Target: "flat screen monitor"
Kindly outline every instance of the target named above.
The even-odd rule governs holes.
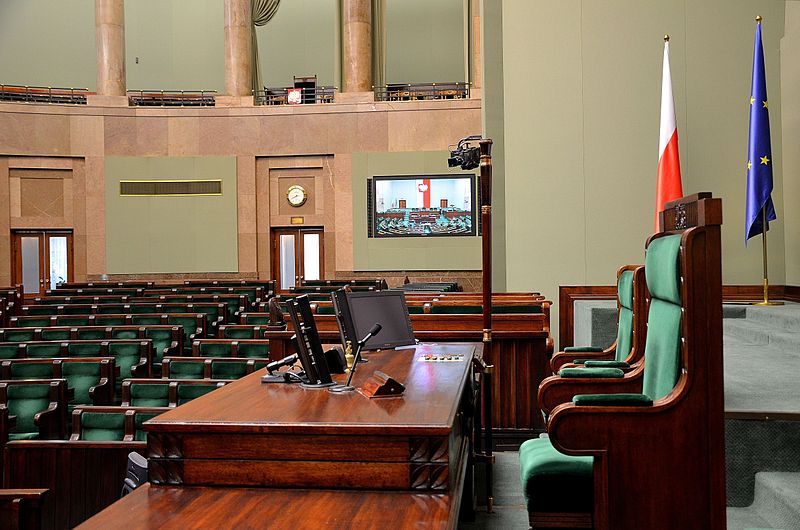
[[[375,291],[373,292],[355,292],[347,293],[347,300],[350,314],[357,340],[361,340],[377,322],[383,327],[378,334],[367,341],[364,350],[386,349],[415,344],[411,322],[403,291]]]

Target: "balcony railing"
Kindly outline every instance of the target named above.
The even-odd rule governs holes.
[[[333,103],[337,88],[333,86],[319,86],[314,88],[272,87],[267,87],[263,90],[255,91],[254,97],[255,105],[275,105],[298,104],[324,104]]]
[[[31,86],[24,86],[0,84],[0,101],[5,102],[16,102],[37,103],[60,104],[86,105],[89,92],[87,89],[66,88]]]
[[[451,83],[420,83],[398,84],[389,84],[382,86],[374,87],[375,97],[375,101],[401,101],[424,100],[449,99],[462,99],[469,98],[470,90],[470,83],[462,82],[455,82]]]
[[[130,106],[171,107],[211,107],[215,106],[215,101],[216,91],[205,91],[207,90],[193,91],[137,90],[128,90],[127,94]]]

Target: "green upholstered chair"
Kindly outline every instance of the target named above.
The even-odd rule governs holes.
[[[39,316],[50,316],[60,314],[59,306],[49,305],[34,305],[30,306],[22,306],[22,315]]]
[[[424,312],[424,307],[421,305],[409,305],[407,306],[408,308],[409,314],[423,314]]]
[[[235,380],[251,373],[255,370],[255,359],[214,359],[211,364],[211,373],[210,375],[212,379],[220,379]]]
[[[42,328],[40,335],[39,340],[46,341],[62,341],[69,340],[71,337],[70,327],[56,327],[54,328]]]
[[[164,356],[173,355],[178,355],[182,352],[183,336],[182,328],[175,326],[167,328],[163,327],[146,327],[144,333],[145,338],[152,340],[153,344],[153,363],[160,364]]]
[[[66,417],[66,384],[65,380],[34,380],[6,381],[0,382],[0,407],[6,408],[9,414],[16,417],[16,424],[8,433],[8,440],[51,439],[61,438],[65,435]]]
[[[146,410],[139,409],[135,412],[134,421],[135,428],[134,439],[136,441],[147,441],[146,431],[143,428],[143,423],[158,416],[167,410],[157,411],[152,409]]]
[[[179,384],[177,387],[177,405],[179,406],[213,391],[222,386],[217,382],[207,382],[209,383]]]
[[[128,315],[118,314],[100,314],[94,316],[93,324],[99,326],[123,326],[127,324],[128,319]]]
[[[44,316],[23,316],[19,317],[12,317],[9,322],[11,326],[18,327],[28,327],[39,328],[51,325],[51,318]]]
[[[319,314],[323,314],[328,315],[335,314],[335,310],[333,306],[331,305],[322,305],[318,304],[317,307],[316,313]]]
[[[37,330],[30,328],[7,328],[0,331],[0,342],[24,342],[36,340]]]
[[[114,397],[114,359],[105,359],[93,358],[91,359],[67,359],[61,363],[61,377],[67,380],[68,387],[74,390],[73,399],[69,401],[70,406],[94,404],[99,405],[112,404]]]
[[[170,407],[170,382],[163,380],[141,380],[140,379],[123,381],[122,386],[122,406],[151,407]]]
[[[247,313],[242,315],[242,324],[251,325],[265,325],[269,324],[270,320],[270,315],[267,313]]]
[[[162,364],[162,374],[164,378],[177,380],[186,379],[205,379],[205,371],[206,359],[191,357],[175,357],[173,358],[165,358]]]
[[[131,325],[141,326],[158,325],[163,323],[163,320],[160,314],[135,314],[131,316],[130,321]]]
[[[192,347],[193,355],[201,357],[231,357],[232,346],[233,342],[205,341],[199,340],[193,343]]]
[[[87,328],[76,328],[75,333],[75,339],[80,340],[101,340],[107,338],[108,334],[105,327],[94,326]],[[136,338],[135,336],[133,337],[118,337],[121,338]]]
[[[125,425],[126,421],[126,409],[120,407],[118,411],[104,410],[106,411],[75,410],[72,417],[73,433],[70,439],[74,440],[97,441],[124,441],[126,433]]]
[[[70,357],[98,357],[106,355],[108,349],[107,344],[102,341],[82,341],[80,342],[67,342],[67,355]]]
[[[93,317],[89,315],[60,315],[55,318],[55,325],[60,326],[70,326],[74,327],[79,326],[89,326],[93,324]]]
[[[122,327],[122,329],[111,327],[110,330],[110,338],[115,339],[135,339],[140,338],[139,328],[129,327]]]
[[[191,344],[194,339],[204,336],[206,327],[206,316],[203,312],[198,314],[169,314],[167,317],[167,324],[181,326],[184,332],[184,348]]]
[[[532,527],[593,527],[626,530],[638,529],[705,528],[717,530],[725,529],[724,426],[722,371],[722,347],[720,239],[721,202],[702,196],[693,196],[667,205],[668,212],[662,213],[662,225],[670,229],[651,238],[647,250],[645,271],[651,298],[648,314],[642,393],[611,393],[579,394],[554,409],[548,421],[549,438],[530,439],[520,447],[521,478]],[[696,220],[697,225],[678,233],[689,220]]]
[[[62,349],[62,343],[56,342],[36,342],[34,343],[28,343],[24,345],[26,357],[35,358],[49,358],[63,356],[61,355]]]
[[[10,359],[19,357],[24,355],[24,346],[21,348],[19,344],[15,343],[0,343],[0,359]]]
[[[114,358],[115,364],[119,369],[120,379],[132,377],[147,377],[151,375],[152,371],[153,357],[152,342],[148,340],[115,340],[113,341],[106,341],[107,347],[107,355]]]
[[[5,361],[2,365],[2,378],[15,380],[26,379],[49,379],[56,378],[56,369],[53,363],[49,359],[45,360],[51,362],[40,362],[45,359],[18,359],[13,361]]]
[[[96,304],[94,312],[96,314],[123,314],[127,312],[127,308],[125,304],[118,304],[104,303],[102,304]]]
[[[218,333],[218,337],[226,339],[252,339],[263,338],[263,328],[259,326],[243,325],[226,325],[219,328]]]
[[[239,341],[237,347],[237,357],[242,358],[269,358],[269,340],[257,340],[250,341],[246,340],[244,341]]]
[[[132,314],[147,314],[162,313],[159,307],[159,304],[153,303],[137,303],[133,304],[130,304],[125,312]]]

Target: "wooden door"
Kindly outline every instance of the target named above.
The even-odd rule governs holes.
[[[46,290],[55,288],[57,284],[73,280],[73,236],[71,231],[55,230],[19,230],[13,232],[12,258],[13,262],[12,279],[12,284],[23,284],[25,299],[29,299],[39,296],[43,296]]]
[[[272,265],[273,275],[277,283],[277,289],[281,291],[300,284],[305,280],[316,280],[324,278],[324,239],[323,228],[303,228],[299,229],[285,228],[277,228],[272,230],[272,251],[273,261]]]

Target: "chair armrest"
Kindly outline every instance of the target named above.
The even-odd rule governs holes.
[[[40,435],[45,439],[56,439],[61,438],[63,427],[58,425],[60,412],[58,402],[50,402],[48,408],[35,414],[33,419],[35,424],[39,427]]]
[[[552,376],[544,379],[538,390],[538,405],[543,413],[549,414],[559,405],[571,402],[574,396],[580,394],[633,393],[641,393],[642,383],[643,366],[639,366],[619,377],[602,378],[580,377],[568,377]],[[584,372],[587,368],[576,368],[572,370]]]
[[[563,352],[567,353],[584,352],[603,352],[604,348],[587,346],[585,347],[568,347],[564,348]]]
[[[630,364],[624,361],[608,360],[588,360],[584,363],[583,363],[586,368],[615,368],[624,370],[630,368]]]
[[[622,406],[626,407],[637,406],[652,406],[653,401],[649,396],[642,394],[616,393],[614,394],[586,394],[574,396],[572,401],[574,405],[583,406]]]
[[[559,373],[559,377],[566,378],[620,378],[624,376],[624,372],[617,368],[562,368]]]
[[[98,384],[89,388],[89,395],[92,400],[93,405],[108,405],[113,404],[114,394],[114,388],[109,378],[103,377],[98,382]]]
[[[591,347],[586,348],[582,347],[569,347],[564,350],[553,355],[550,361],[552,373],[556,374],[566,363],[574,363],[578,364],[578,360],[586,361],[587,360],[614,360],[616,355],[616,341],[610,347],[605,350]]]
[[[146,378],[150,377],[149,369],[148,364],[148,359],[145,357],[140,357],[140,362],[131,366],[131,373],[132,377],[137,378]]]

